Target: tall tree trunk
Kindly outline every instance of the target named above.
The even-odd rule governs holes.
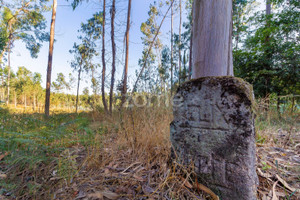
[[[50,99],[51,75],[52,69],[53,51],[54,42],[55,28],[56,13],[57,5],[57,0],[53,0],[52,17],[51,22],[50,35],[49,52],[48,59],[47,74],[46,89],[45,108],[45,116],[48,117],[50,113]]]
[[[82,68],[80,63],[80,68],[78,74],[78,79],[77,88],[76,103],[76,113],[78,113],[78,109],[79,95],[80,82],[81,76],[81,72]]]
[[[210,76],[233,76],[232,46],[232,0],[210,0],[208,1],[194,1],[193,26],[193,78],[196,78]]]
[[[10,34],[9,44],[8,51],[8,69],[7,84],[7,95],[6,104],[9,105],[10,88],[10,84],[11,68],[11,38],[12,38]]]
[[[171,96],[173,92],[173,13],[174,15],[173,10],[173,1],[175,0],[170,0],[172,1],[171,10]]]
[[[12,26],[10,22],[9,24],[9,31],[10,35],[9,33],[8,46],[8,68],[7,85],[7,97],[6,102],[7,106],[9,104],[10,90],[10,84],[11,68],[11,54],[12,44],[12,40],[13,36],[11,32],[12,32]]]
[[[107,102],[106,103],[105,92],[105,81],[106,69],[105,52],[105,28],[106,18],[105,20],[106,14],[106,0],[103,0],[103,27],[102,32],[102,63],[103,67],[102,72],[102,84],[101,88],[102,94],[102,99],[105,112],[108,113]]]
[[[180,16],[179,31],[179,48],[178,46],[179,50],[179,86],[181,82],[181,71],[182,71],[181,67],[182,63],[181,52],[181,36],[182,20],[182,0],[179,0]]]
[[[128,72],[129,54],[129,38],[130,26],[131,20],[130,22],[131,12],[131,0],[128,0],[128,6],[127,19],[126,36],[126,53],[125,60],[124,75],[123,80],[122,97],[121,105],[123,105],[125,103],[127,91],[127,80]]]
[[[271,53],[270,48],[266,48],[265,54],[267,59],[266,58],[265,67],[266,70],[270,70],[271,69],[271,65],[269,64],[272,59],[272,51]],[[266,27],[270,27],[270,19],[268,18],[271,13],[271,2],[272,1],[268,0],[266,2]],[[267,96],[269,92],[269,85],[267,84],[270,84],[270,77],[269,75],[265,75],[265,83],[266,81],[265,88],[265,96]],[[266,46],[270,47],[270,34],[268,33],[267,32],[265,40],[265,44]]]
[[[192,9],[192,15],[191,30],[190,29],[191,33],[190,38],[191,36],[190,40],[189,55],[189,80],[191,80],[192,74],[192,63],[193,47],[193,29],[194,19],[193,21],[194,6]]]
[[[238,17],[237,21],[238,19],[237,25],[236,38],[235,36],[236,43],[235,50],[238,50],[238,46],[240,37],[240,23],[242,15],[238,10]]]
[[[184,81],[188,80],[187,79],[187,76],[186,71],[187,73],[186,65],[187,61],[186,54],[186,50],[184,50],[183,61],[183,68],[185,73],[183,79],[184,77]]]
[[[16,109],[17,107],[17,97],[15,89],[14,91],[14,103]]]
[[[34,92],[33,97],[33,109],[35,112],[36,108],[36,94]]]
[[[270,0],[267,0],[266,3],[266,15],[270,15],[271,13],[271,4]]]
[[[110,94],[110,98],[109,111],[111,115],[112,113],[113,95],[114,84],[115,80],[115,72],[116,68],[115,64],[116,60],[116,52],[115,35],[115,26],[114,28],[115,14],[116,10],[115,5],[115,0],[112,1],[111,16],[111,33],[112,51],[112,70],[111,79]]]

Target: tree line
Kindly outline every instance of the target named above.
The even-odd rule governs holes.
[[[128,67],[130,56],[129,52],[132,9],[131,0],[126,1],[127,17],[123,24],[116,24],[116,15],[125,7],[114,0],[101,0],[101,9],[92,15],[90,19],[82,23],[78,36],[79,42],[75,43],[69,53],[73,55],[71,66],[77,74],[77,84],[68,84],[64,74],[58,75],[57,81],[51,82],[52,59],[55,36],[55,24],[57,1],[28,1],[14,0],[14,1],[1,1],[0,44],[0,55],[1,99],[6,99],[7,104],[16,96],[17,101],[23,102],[28,99],[28,95],[35,96],[24,87],[32,88],[37,85],[40,96],[30,97],[32,99],[38,99],[45,98],[45,114],[49,116],[51,89],[56,94],[65,92],[71,87],[76,87],[77,94],[74,103],[77,110],[80,99],[80,84],[84,73],[89,73],[92,92],[86,100],[86,105],[96,104],[101,105],[106,113],[111,113],[117,101],[119,105],[125,102],[127,93],[141,92],[161,94],[167,93],[172,95],[180,84],[191,79],[193,71],[192,61],[193,49],[193,25],[198,22],[193,22],[193,0],[182,0],[154,1],[149,5],[148,16],[147,20],[141,24],[140,30],[143,35],[142,40],[143,47],[142,56],[139,60],[133,84],[129,84]],[[265,10],[258,6],[259,0],[234,0],[232,11],[232,36],[229,41],[233,53],[232,57],[235,76],[242,77],[254,86],[255,95],[259,97],[265,97],[270,94],[283,95],[300,93],[299,42],[300,3],[296,0],[267,0],[263,2]],[[43,42],[49,42],[49,55],[48,59],[46,93],[41,85],[39,74],[28,72],[21,66],[16,74],[12,73],[10,63],[10,55],[17,40],[23,40],[32,57],[36,57]],[[116,26],[123,26],[125,59],[120,61],[117,56],[120,50],[116,46]],[[44,13],[52,10],[50,32],[46,31],[47,24]],[[168,20],[170,20],[169,32],[164,34],[161,27]],[[71,0],[71,5],[75,10],[84,0]],[[122,72],[122,80],[116,80],[116,70]],[[178,27],[174,26],[174,16],[178,16],[179,20]],[[18,72],[27,77],[25,82],[18,77]],[[24,84],[23,89],[17,88],[15,81]],[[169,40],[164,39],[165,34],[169,34]],[[69,79],[74,83],[75,77]],[[89,89],[84,89],[86,95]]]

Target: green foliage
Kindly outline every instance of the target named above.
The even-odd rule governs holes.
[[[39,51],[42,45],[41,43],[49,40],[49,34],[45,32],[46,24],[46,20],[42,13],[47,10],[45,3],[47,1],[40,1],[34,0],[29,2],[17,0],[11,3],[6,3],[2,9],[1,7],[2,14],[0,20],[0,36],[1,40],[0,47],[1,52],[9,50],[7,48],[9,43],[13,46],[14,41],[18,40],[22,40],[25,44],[27,49],[29,50],[32,57],[36,58]]]
[[[58,92],[64,89],[70,89],[70,85],[67,81],[63,73],[58,73],[57,76],[57,78],[55,82],[52,82],[52,85],[57,92]]]
[[[140,58],[138,63],[141,68],[146,67],[141,75],[140,80],[141,80],[138,86],[139,90],[150,91],[154,92],[158,90],[160,84],[162,87],[162,83],[159,83],[159,70],[161,70],[161,64],[159,59],[158,62],[158,68],[155,67],[156,59],[158,56],[153,52],[161,52],[162,46],[161,42],[159,38],[160,33],[158,33],[158,36],[154,42],[153,47],[150,52],[149,50],[154,38],[158,31],[159,27],[157,23],[157,19],[160,13],[156,3],[150,4],[148,13],[149,17],[146,21],[142,23],[140,29],[143,35],[142,40],[143,45],[144,45],[142,54],[142,58]],[[140,71],[136,71],[137,77]]]
[[[244,34],[247,30],[247,36],[242,42],[243,46],[234,50],[234,56],[235,74],[245,79],[254,85],[254,91],[257,96],[263,97],[271,93],[275,93],[279,95],[294,94],[299,94],[300,83],[299,82],[300,77],[299,60],[300,56],[299,35],[300,8],[299,1],[290,1],[290,5],[284,1],[272,1],[275,9],[271,15],[267,15],[263,12],[257,12],[252,18],[252,27],[256,27],[252,32],[248,26],[243,28]]]
[[[49,170],[54,171],[58,180],[69,182],[75,177],[78,169],[76,160],[76,156],[71,153],[71,149],[81,147],[99,146],[102,141],[95,140],[96,134],[102,134],[102,132],[94,131],[90,128],[90,122],[85,114],[76,115],[72,114],[62,114],[54,115],[46,120],[43,115],[35,114],[31,115],[27,114],[11,114],[5,107],[0,106],[0,154],[8,152],[0,168],[3,166],[10,169],[9,173],[9,178],[0,182],[1,186],[5,188],[5,190],[19,195],[27,193],[32,197],[40,190],[46,190],[49,179],[42,180],[39,173],[43,173],[43,167],[50,166]],[[25,178],[20,181],[19,173]],[[25,184],[27,188],[23,188]]]

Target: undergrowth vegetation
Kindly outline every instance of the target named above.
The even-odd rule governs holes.
[[[15,113],[1,105],[0,115],[0,198],[15,199],[95,199],[99,198],[118,199],[188,199],[215,198],[213,193],[196,178],[192,165],[189,169],[184,168],[170,158],[171,145],[169,139],[169,125],[172,120],[172,111],[170,107],[155,107],[126,109],[114,113],[110,116],[105,115],[103,111],[75,114],[61,113],[55,114],[46,119],[40,114]],[[296,151],[293,158],[298,159],[297,154],[299,147],[299,110],[295,109],[291,114],[289,109],[281,111],[280,117],[275,105],[269,100],[260,100],[256,112],[256,120],[258,153],[269,148],[274,147]],[[261,152],[258,156],[258,167],[263,174],[272,174],[275,169],[275,174],[288,179],[287,182],[296,188],[299,186],[299,180],[298,171],[290,165],[286,166],[279,161],[268,160],[266,155]],[[260,191],[268,191],[273,188],[273,183],[261,176]],[[295,199],[295,192],[283,192],[279,199]],[[272,106],[265,107],[266,101]],[[263,192],[258,196],[263,197]]]

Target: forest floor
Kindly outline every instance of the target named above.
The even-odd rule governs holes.
[[[118,112],[109,117],[102,112],[74,114],[62,113],[55,114],[46,120],[41,114],[19,114],[4,108],[0,108],[0,199],[73,199],[79,200],[102,199],[219,199],[208,188],[198,182],[192,167],[187,169],[170,159],[169,125],[172,119],[172,113],[170,108],[156,108],[138,108],[130,111]],[[256,123],[257,137],[257,172],[259,176],[260,184],[258,191],[258,197],[263,200],[290,199],[300,199],[300,113],[292,115],[284,115],[280,118],[270,117],[272,115],[258,114]]]

